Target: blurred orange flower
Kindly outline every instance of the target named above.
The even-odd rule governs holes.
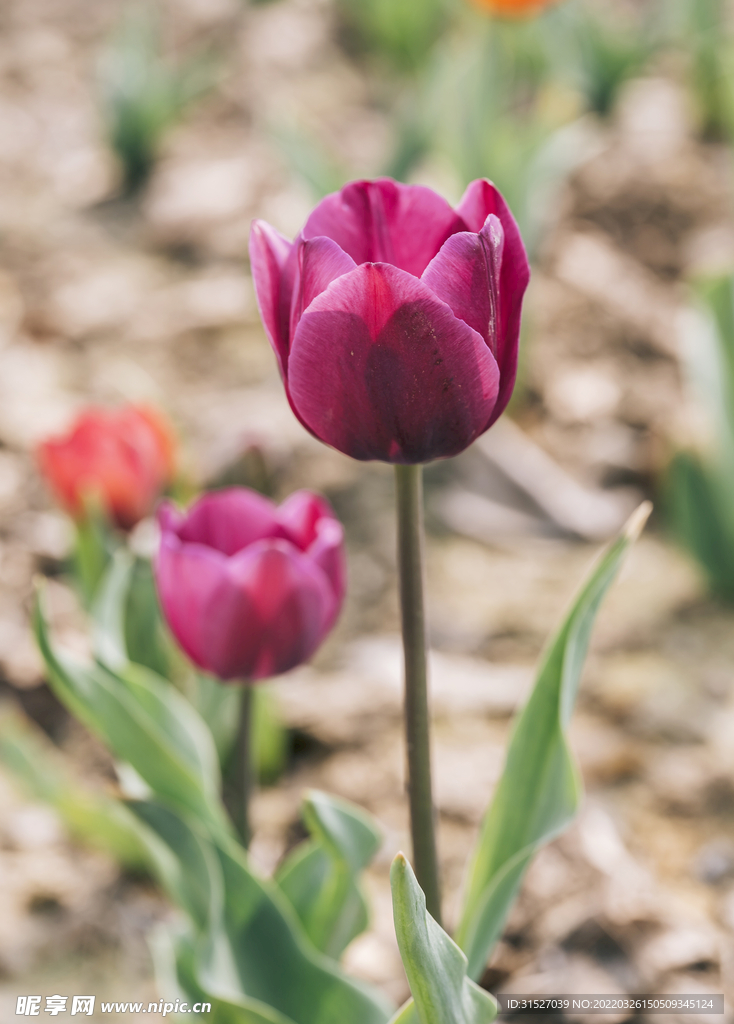
[[[492,14],[504,17],[518,18],[531,16],[539,13],[544,9],[552,5],[557,0],[472,0],[475,6]]]
[[[113,522],[122,529],[129,530],[151,511],[156,500],[173,475],[175,446],[172,430],[160,413],[149,407],[128,405],[117,410],[89,409],[80,414],[66,435],[50,439],[38,446],[37,456],[40,469],[59,501],[75,519],[83,519],[87,500],[98,501]]]

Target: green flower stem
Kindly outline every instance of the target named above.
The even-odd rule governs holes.
[[[255,781],[253,730],[254,688],[251,684],[243,684],[242,689],[239,719],[235,753],[234,802],[233,806],[235,820],[243,845],[248,848],[252,835],[249,808]]]
[[[419,883],[425,894],[428,911],[437,922],[441,923],[440,892],[435,832],[435,815],[432,797],[425,624],[423,593],[423,556],[422,465],[395,465],[398,526],[398,553],[405,674],[405,718],[407,749],[408,783],[414,868]]]

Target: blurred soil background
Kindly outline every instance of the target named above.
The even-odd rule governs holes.
[[[600,616],[571,734],[589,793],[577,825],[537,857],[485,979],[488,988],[532,992],[723,992],[734,1001],[734,611],[708,596],[701,570],[667,536],[661,498],[665,466],[699,421],[682,358],[691,275],[734,264],[731,152],[720,140],[704,139],[677,61],[660,57],[623,83],[609,117],[574,117],[578,152],[546,201],[528,302],[521,382],[511,415],[458,460],[427,469],[428,577],[439,838],[450,925],[454,920],[464,864],[499,771],[511,713],[527,691],[540,649],[597,549],[644,496],[660,504]],[[49,600],[60,639],[77,650],[86,644],[82,615],[62,575],[72,533],[37,476],[33,447],[90,402],[151,401],[169,414],[178,429],[188,490],[224,482],[266,487],[277,499],[304,485],[326,493],[346,525],[351,588],[340,626],[312,664],[273,684],[293,739],[288,771],[255,799],[253,858],[268,873],[301,835],[299,800],[305,786],[324,788],[366,806],[385,827],[385,846],[367,878],[375,914],[371,930],[346,951],[347,967],[401,999],[408,993],[393,933],[387,868],[396,850],[409,848],[405,805],[391,469],[358,464],[312,440],[291,415],[257,312],[245,255],[250,221],[261,216],[292,238],[328,181],[384,173],[403,131],[378,66],[359,48],[343,10],[328,0],[284,0],[248,5],[232,0],[171,0],[160,12],[166,52],[213,54],[211,85],[167,136],[148,182],[134,196],[120,197],[120,172],[105,137],[97,83],[104,49],[126,11],[113,0],[3,0],[0,20],[0,698],[39,726],[66,769],[92,789],[115,790],[108,755],[61,708],[47,689],[28,624],[34,573],[50,575]],[[18,993],[93,992],[100,998],[157,999],[145,933],[170,912],[153,884],[67,836],[61,819],[2,768],[0,783],[0,1008],[10,1020]],[[464,184],[443,154],[424,152],[409,174],[458,201]]]

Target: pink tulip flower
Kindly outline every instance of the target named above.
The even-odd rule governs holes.
[[[245,488],[231,488],[203,495],[185,514],[166,501],[157,512],[162,540],[153,566],[163,613],[179,644],[195,664],[223,680],[253,681],[288,671],[311,657],[334,624],[345,594],[345,564],[342,527],[325,499],[305,490],[294,493],[279,508],[260,494]]]
[[[320,201],[293,244],[263,221],[254,221],[250,242],[251,264],[260,313],[278,360],[290,405],[301,423],[317,438],[355,459],[414,464],[456,455],[492,425],[508,404],[515,381],[522,298],[529,279],[529,266],[518,228],[500,192],[486,179],[471,182],[456,210],[430,188],[383,179],[351,183]]]

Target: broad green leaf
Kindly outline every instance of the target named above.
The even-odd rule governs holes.
[[[200,988],[218,999],[237,1005],[248,999],[272,1008],[287,1020],[297,1024],[385,1024],[393,1010],[386,1001],[368,986],[346,977],[332,961],[318,953],[308,941],[295,914],[275,884],[257,877],[250,867],[244,850],[226,835],[208,836],[193,818],[181,816],[157,804],[136,802],[131,809],[179,863],[174,871],[166,858],[158,857],[161,881],[175,900],[197,914],[198,932],[195,975]],[[192,907],[187,888],[207,894]],[[207,927],[202,927],[199,913],[209,899]]]
[[[105,742],[117,758],[130,764],[159,798],[172,806],[188,810],[217,827],[225,827],[226,818],[219,799],[220,783],[216,753],[209,732],[195,710],[166,682],[142,667],[129,664],[118,674],[99,664],[86,664],[55,648],[49,636],[39,597],[34,616],[36,637],[46,664],[52,689],[72,713]]]
[[[225,920],[243,985],[248,994],[276,1007],[299,1024],[383,1024],[394,1011],[385,997],[367,985],[347,977],[332,960],[313,951],[305,936],[300,938],[300,925],[287,902],[274,884],[256,880],[249,870],[244,852],[231,840],[219,846],[225,881]],[[251,900],[252,911],[246,913]]]
[[[74,578],[78,592],[85,607],[90,606],[115,550],[118,546],[118,541],[100,504],[98,496],[89,494],[84,501],[84,516],[76,525],[75,547],[73,557]]]
[[[361,809],[345,801],[317,791],[311,791],[303,803],[303,817],[312,838],[298,847],[283,863],[276,875],[276,880],[301,920],[307,933],[316,947],[337,960],[348,944],[368,926],[367,905],[358,883],[358,876],[368,865],[379,848],[381,836],[371,817]]]
[[[388,1024],[421,1024],[418,1014],[415,1002],[411,997],[397,1012]]]
[[[129,661],[125,632],[125,607],[133,572],[134,558],[129,551],[120,548],[114,554],[96,592],[92,608],[92,638],[95,657],[101,664],[114,671],[124,668]]]
[[[408,1005],[399,1012],[395,1021],[405,1024],[412,1020],[420,1024],[489,1024],[496,1018],[497,1006],[494,998],[467,977],[468,961],[463,952],[426,910],[426,899],[410,866],[403,854],[397,854],[391,869],[391,881],[395,929],[401,956],[413,997],[414,1010]]]
[[[508,912],[530,860],[539,847],[561,832],[575,816],[581,797],[581,781],[567,742],[566,734],[596,613],[622,562],[624,555],[643,527],[652,506],[645,502],[632,516],[619,538],[603,552],[575,599],[563,623],[551,641],[542,660],[533,691],[514,728],[503,772],[482,827],[469,871],[464,908],[455,940],[468,956],[470,977],[480,977],[491,948],[500,934]]]
[[[125,610],[124,635],[128,657],[132,662],[146,666],[164,677],[169,677],[170,667],[171,642],[168,636],[164,625],[153,574],[152,564],[149,559],[137,557],[134,560]]]
[[[189,825],[177,814],[160,804],[149,801],[131,801],[127,805],[144,828],[140,828],[140,834],[148,849],[150,859],[161,883],[171,897],[187,914],[197,929],[205,932],[219,916],[224,898],[222,874],[210,839],[200,830]]]
[[[706,574],[712,591],[730,604],[734,599],[734,274],[697,282],[699,308],[689,313],[685,323],[687,373],[709,427],[707,443],[700,446],[700,451],[680,451],[671,462],[666,479],[666,507],[669,520],[678,538],[700,563]]]
[[[147,942],[152,958],[156,987],[166,1001],[173,1000],[199,1002],[207,999],[207,995],[198,985],[194,976],[196,935],[188,923],[178,921],[174,923],[159,922],[147,933]]]
[[[191,1008],[195,1003],[209,1002],[211,1009],[203,1014],[189,1015],[187,1019],[195,1021],[214,1021],[220,1024],[293,1024],[292,1020],[263,1003],[243,997],[237,1001],[223,999],[203,990],[194,977],[196,951],[194,935],[178,930],[176,934],[171,927],[160,924],[153,932],[149,938],[157,985],[165,1000],[172,1002],[188,1003]]]
[[[675,456],[668,469],[665,492],[668,517],[677,538],[699,562],[707,577],[711,590],[722,599],[729,602],[734,601],[734,503],[729,500],[729,485],[723,484],[714,468],[695,453],[684,451]]]
[[[47,802],[57,811],[73,838],[104,850],[126,866],[139,869],[148,862],[134,822],[123,805],[103,793],[89,790],[71,774],[60,755],[43,733],[33,722],[18,712],[7,710],[0,717],[0,759],[34,798]]]
[[[293,1020],[280,1013],[276,1010],[257,1000],[244,998],[239,1001],[226,1000],[213,997],[211,1014],[206,1015],[206,1020],[213,1020],[214,1024],[296,1024]]]

